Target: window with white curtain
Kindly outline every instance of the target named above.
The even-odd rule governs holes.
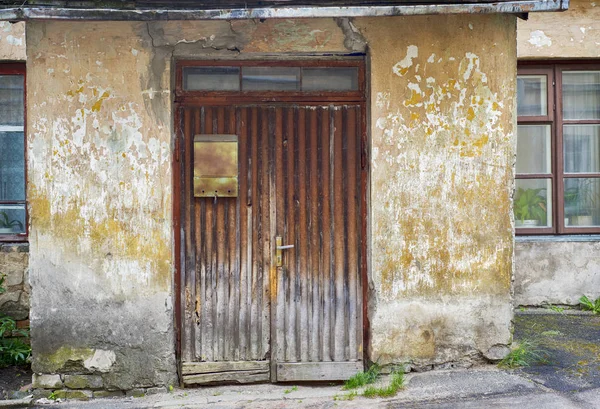
[[[16,241],[26,239],[27,225],[25,154],[25,68],[24,64],[0,64],[0,241]]]
[[[600,64],[585,63],[575,64],[542,64],[524,63],[520,66],[517,81],[517,110],[518,118],[517,137],[516,186],[514,198],[514,214],[517,234],[555,234],[600,233]]]

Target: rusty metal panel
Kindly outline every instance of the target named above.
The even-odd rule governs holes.
[[[194,196],[199,197],[237,197],[238,193],[238,140],[237,135],[196,135],[194,138]]]

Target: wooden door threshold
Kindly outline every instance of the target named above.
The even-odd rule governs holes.
[[[266,382],[270,380],[269,361],[226,361],[222,362],[184,362],[182,365],[182,372],[183,382],[185,386],[192,385],[220,383],[236,383],[243,384],[247,383]]]

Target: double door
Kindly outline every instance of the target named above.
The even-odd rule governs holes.
[[[258,105],[185,105],[178,108],[183,133],[182,202],[181,346],[182,376],[184,384],[231,382],[339,380],[346,378],[363,369],[363,285],[361,273],[364,264],[364,184],[360,182],[365,162],[361,159],[362,109],[361,104],[300,105],[263,103]],[[195,197],[193,193],[194,139],[196,135],[235,135],[238,142],[238,197]]]

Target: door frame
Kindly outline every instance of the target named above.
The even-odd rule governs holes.
[[[368,314],[368,283],[370,260],[370,237],[367,232],[370,221],[370,141],[368,108],[370,87],[366,80],[368,63],[366,54],[358,56],[329,56],[316,59],[297,56],[291,59],[277,60],[272,57],[258,60],[231,59],[215,60],[174,60],[175,85],[173,106],[172,163],[172,206],[174,249],[174,309],[175,349],[178,375],[180,386],[184,387],[182,372],[182,350],[181,329],[183,322],[183,293],[182,273],[185,269],[185,250],[182,243],[185,234],[182,209],[185,197],[182,193],[185,161],[183,122],[180,112],[182,107],[190,105],[231,105],[243,103],[295,103],[309,105],[346,102],[360,104],[361,108],[362,123],[360,139],[360,226],[362,239],[360,253],[359,275],[362,285],[363,345],[363,362],[368,362],[370,335],[370,322]],[[183,91],[183,66],[284,66],[337,67],[358,67],[358,90],[345,93],[310,92],[285,92],[263,91],[241,93],[188,91]]]

